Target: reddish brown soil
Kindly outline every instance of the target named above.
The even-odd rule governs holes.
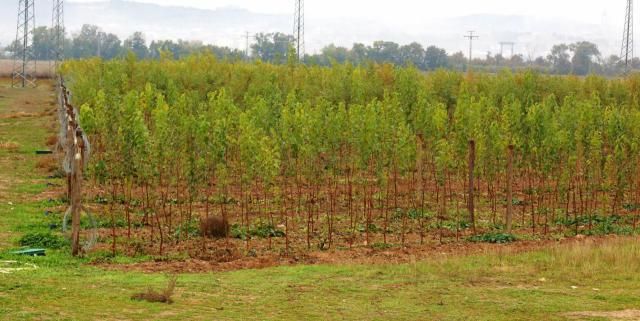
[[[304,254],[287,256],[272,254],[266,254],[255,257],[243,255],[239,248],[219,249],[213,252],[220,256],[205,258],[191,258],[183,260],[146,262],[133,264],[118,264],[98,263],[94,265],[110,270],[137,271],[148,273],[162,272],[169,273],[189,273],[216,272],[249,269],[259,269],[280,266],[319,264],[341,265],[348,264],[364,264],[371,265],[400,264],[459,256],[463,256],[483,254],[514,254],[544,249],[567,244],[578,244],[588,242],[599,244],[608,240],[620,238],[616,236],[586,238],[582,236],[574,238],[569,238],[558,241],[521,241],[505,245],[461,242],[437,245],[411,246],[379,250],[363,246],[344,250],[314,251]],[[217,243],[223,246],[224,240]]]

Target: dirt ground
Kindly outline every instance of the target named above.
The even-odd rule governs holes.
[[[506,255],[550,248],[563,245],[591,243],[596,244],[619,238],[619,236],[595,237],[588,237],[581,236],[558,241],[521,241],[509,244],[495,244],[462,242],[425,246],[411,246],[399,247],[381,250],[363,246],[350,249],[325,251],[313,251],[289,256],[273,254],[266,254],[253,257],[243,255],[243,250],[236,247],[225,245],[220,241],[219,247],[208,245],[208,252],[218,254],[216,258],[192,258],[181,260],[163,260],[131,264],[94,263],[95,265],[109,270],[136,271],[148,273],[160,272],[171,273],[195,273],[228,271],[248,269],[258,269],[279,266],[286,266],[302,264],[328,264],[335,265],[354,264],[373,265],[402,264],[441,259],[451,257],[481,254]]]
[[[588,312],[590,311],[582,312],[578,312],[570,313],[566,314],[569,318],[577,320],[590,320],[594,318],[605,318],[611,321],[625,321],[640,320],[640,310],[623,310],[621,311],[597,312]]]

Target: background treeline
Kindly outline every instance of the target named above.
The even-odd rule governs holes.
[[[209,53],[181,59],[139,60],[131,53],[124,59],[107,61],[96,59],[65,62],[63,69],[93,149],[88,175],[98,187],[96,199],[112,206],[101,219],[126,222],[130,239],[140,230],[148,232],[144,245],[156,249],[169,239],[174,244],[198,234],[189,232],[199,216],[226,216],[251,249],[249,232],[265,228],[271,232],[257,235],[284,236],[285,241],[268,245],[280,249],[382,244],[418,243],[431,238],[456,237],[474,231],[509,231],[504,216],[511,210],[514,230],[540,235],[634,233],[640,216],[640,90],[640,77],[609,80],[600,76],[576,77],[546,76],[534,71],[469,74],[442,70],[426,74],[414,68],[371,63],[365,65],[337,64],[330,67],[301,65],[292,60],[285,64],[222,62]]]
[[[141,32],[136,32],[123,41],[113,34],[101,31],[97,26],[85,25],[78,34],[66,39],[65,56],[69,58],[77,58],[100,57],[104,59],[111,59],[124,56],[128,51],[134,52],[139,59],[158,59],[163,54],[179,59],[197,52],[209,51],[219,58],[231,60],[243,60],[256,59],[277,64],[286,63],[290,51],[289,46],[293,39],[290,35],[280,33],[256,34],[250,49],[250,57],[242,50],[204,44],[198,41],[170,40],[154,40],[149,43]],[[349,62],[358,65],[366,62],[389,63],[402,66],[412,65],[421,70],[434,70],[440,68],[464,70],[468,67],[468,57],[461,52],[447,53],[444,49],[433,46],[425,47],[418,43],[403,45],[387,41],[377,41],[370,45],[356,43],[350,48],[328,45],[318,54],[304,56],[305,63],[326,66],[333,64]],[[623,72],[624,68],[618,56],[603,57],[595,44],[586,41],[569,44],[560,44],[553,47],[547,56],[527,57],[520,55],[509,57],[488,53],[483,57],[474,58],[472,65],[477,71],[496,72],[504,68],[515,70],[526,69],[534,69],[541,72],[564,75],[570,74],[579,75],[596,74],[617,75]],[[51,58],[51,30],[46,27],[38,27],[35,33],[35,55],[37,59],[44,60]],[[4,49],[5,58],[10,58],[15,43]],[[640,68],[640,59],[635,58],[633,62],[634,68]]]

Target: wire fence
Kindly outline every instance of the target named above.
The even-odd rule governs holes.
[[[70,206],[65,213],[63,220],[63,232],[67,233],[69,217],[71,217],[71,234],[72,254],[76,256],[91,249],[95,244],[97,239],[96,222],[92,214],[82,204],[82,190],[83,174],[87,167],[91,151],[91,146],[87,137],[80,125],[78,110],[71,103],[70,94],[65,85],[63,77],[59,76],[57,82],[57,93],[59,109],[58,114],[60,125],[58,136],[58,149],[62,154],[62,167],[67,179],[67,194]],[[81,249],[80,235],[82,212],[86,215],[90,229],[86,236]]]

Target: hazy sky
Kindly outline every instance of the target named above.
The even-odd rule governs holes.
[[[366,17],[378,19],[397,24],[416,23],[424,19],[439,17],[450,17],[474,14],[502,14],[529,15],[553,18],[564,18],[577,21],[596,23],[614,23],[623,17],[625,5],[623,0],[541,0],[531,1],[509,0],[460,0],[456,1],[438,0],[396,0],[392,1],[374,0],[305,0],[306,14],[310,17]],[[136,1],[168,5],[177,5],[213,9],[227,6],[246,8],[255,12],[289,14],[293,12],[294,0],[138,0]],[[101,1],[99,0],[72,0],[76,1]]]

